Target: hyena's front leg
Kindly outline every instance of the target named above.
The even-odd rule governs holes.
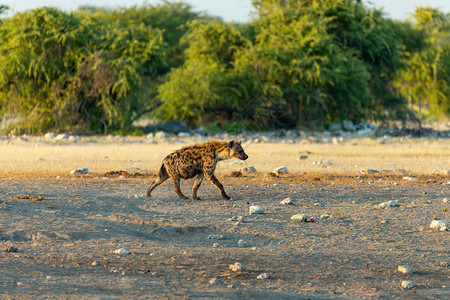
[[[202,173],[200,173],[195,180],[192,191],[193,193],[193,200],[200,200],[199,196],[198,198],[197,196],[197,192],[201,184],[204,177],[204,174]]]
[[[221,194],[222,199],[226,200],[230,200],[231,198],[226,194],[222,184],[219,181],[215,176],[214,173],[215,167],[213,166],[205,166],[204,171],[203,171],[205,175],[219,190]]]

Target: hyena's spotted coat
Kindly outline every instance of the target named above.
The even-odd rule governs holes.
[[[197,176],[194,183],[192,191],[194,200],[200,200],[197,196],[197,192],[205,175],[219,190],[224,201],[231,199],[225,192],[223,186],[214,175],[215,168],[218,161],[234,158],[245,160],[248,158],[240,143],[233,140],[228,142],[212,141],[185,147],[170,154],[163,159],[161,167],[159,171],[159,176],[156,180],[150,187],[147,192],[147,196],[150,197],[153,190],[170,177],[173,181],[175,186],[175,191],[181,199],[189,199],[180,191],[180,179],[187,179]]]

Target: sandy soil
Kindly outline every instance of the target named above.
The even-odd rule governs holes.
[[[275,178],[259,173],[238,178],[230,177],[226,171],[217,174],[233,201],[220,200],[219,193],[211,183],[205,181],[199,191],[200,201],[182,201],[177,198],[170,181],[154,190],[151,198],[143,197],[154,175],[133,178],[108,176],[101,173],[80,176],[38,171],[0,173],[0,298],[26,299],[45,298],[127,298],[161,298],[308,299],[355,298],[446,299],[450,298],[450,232],[433,230],[428,227],[434,218],[449,221],[445,197],[449,198],[449,177],[441,175],[417,175],[417,182],[402,181],[403,174],[386,174],[364,175],[337,173],[295,173]],[[331,215],[330,219],[307,223],[291,220],[291,215],[304,212],[309,216]],[[377,210],[375,204],[395,199],[401,206]],[[266,214],[248,216],[248,210],[251,203],[262,207]],[[403,274],[397,271],[398,265],[410,265],[413,269],[413,274]],[[240,262],[245,268],[238,272],[231,271],[228,265]],[[193,181],[185,181],[182,186],[184,193],[189,196]],[[413,281],[414,288],[405,290],[400,287],[403,280]],[[280,200],[291,196],[294,205],[279,205]],[[120,247],[132,252],[127,255],[113,254]],[[244,222],[228,220],[234,216],[244,216]],[[24,199],[26,195],[39,196],[44,199]],[[268,273],[269,279],[256,279],[262,273]],[[209,284],[212,278],[220,279],[218,284]],[[3,251],[8,248],[17,247],[17,252]],[[246,243],[241,247],[237,244],[240,239]]]

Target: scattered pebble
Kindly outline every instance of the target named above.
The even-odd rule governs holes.
[[[219,247],[220,246],[219,243],[215,243],[214,242],[213,247]]]
[[[304,160],[308,159],[308,155],[300,155],[299,159],[297,160]]]
[[[402,281],[401,285],[402,287],[402,288],[406,289],[410,289],[414,287],[413,283],[410,281]]]
[[[18,248],[14,246],[9,246],[5,248],[4,251],[9,252],[17,252],[18,250]]]
[[[88,168],[79,168],[74,170],[73,170],[69,173],[72,174],[87,174],[89,173]]]
[[[404,274],[409,274],[413,273],[413,272],[412,268],[408,265],[402,265],[398,267],[398,271]]]
[[[379,171],[375,169],[361,169],[360,173],[361,172],[363,174],[374,174],[379,173]]]
[[[313,206],[323,206],[323,204],[319,202],[317,202],[313,204],[315,205]]]
[[[216,278],[213,278],[208,282],[212,285],[218,285],[223,284],[223,282],[220,278],[214,277]]]
[[[113,253],[121,255],[127,255],[131,253],[131,252],[126,249],[122,248],[115,250]]]
[[[287,167],[283,166],[276,168],[271,172],[273,172],[278,175],[287,174],[288,172],[288,171]]]
[[[443,231],[447,230],[447,222],[443,220],[433,220],[430,225],[430,228],[435,229],[439,229],[439,230]]]
[[[323,220],[328,219],[332,218],[331,217],[331,215],[327,213],[323,214],[319,217],[319,218]]]
[[[235,272],[241,271],[245,268],[244,267],[241,263],[237,262],[236,261],[233,265],[229,265],[229,269],[230,269]]]
[[[287,198],[283,199],[280,203],[280,204],[285,205],[293,204],[292,199],[290,198]]]
[[[247,247],[248,245],[249,244],[245,241],[241,239],[238,241],[238,246],[241,247]]]
[[[261,207],[253,205],[249,207],[249,215],[254,214],[264,214],[264,210]]]
[[[448,199],[447,198],[443,198],[442,202],[443,200],[443,203],[448,203]]]
[[[402,180],[409,181],[415,181],[418,179],[415,177],[406,176],[402,178],[404,179]]]
[[[318,166],[322,164],[323,162],[320,160],[316,160],[318,161],[314,161],[313,164]]]
[[[97,261],[93,261],[95,262],[92,262],[92,266],[99,266],[100,264],[101,263]]]
[[[258,274],[257,279],[268,279],[269,277],[268,273],[263,273],[259,275]]]
[[[247,166],[249,167],[244,167],[239,170],[242,172],[253,173],[257,172],[256,168],[255,168],[252,166]]]
[[[381,208],[392,207],[398,206],[397,202],[395,200],[391,200],[391,201],[384,202],[377,205],[377,208]]]
[[[234,221],[243,222],[241,223],[245,222],[245,217],[243,216],[232,216],[234,217],[227,219],[230,221]]]
[[[444,261],[440,263],[440,266],[448,267],[449,265],[450,264],[446,261]]]
[[[208,239],[210,239],[223,240],[224,238],[225,237],[221,234],[210,234],[208,237]]]
[[[300,220],[302,222],[306,222],[308,220],[308,216],[304,213],[300,214],[298,214],[291,216],[291,219],[294,220]]]

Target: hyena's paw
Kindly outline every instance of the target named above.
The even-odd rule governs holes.
[[[231,200],[231,199],[228,195],[224,194],[226,195],[222,195],[222,199],[225,200]]]
[[[194,199],[192,200],[197,200],[197,201],[202,199],[196,196],[192,198]]]

